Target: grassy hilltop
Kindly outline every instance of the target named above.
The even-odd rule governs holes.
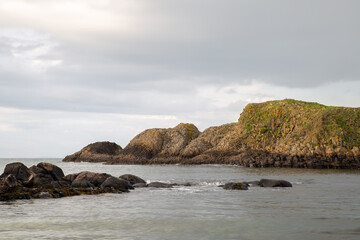
[[[295,144],[299,142],[310,144],[313,147],[317,146],[322,147],[333,147],[331,148],[344,147],[347,149],[351,149],[356,146],[360,146],[360,108],[335,107],[322,105],[317,103],[306,102],[289,99],[279,101],[273,101],[261,103],[253,103],[246,106],[238,121],[241,126],[241,140],[252,146],[257,145],[264,147],[274,144],[274,142],[280,142],[284,144]]]

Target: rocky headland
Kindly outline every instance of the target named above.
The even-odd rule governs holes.
[[[114,143],[102,142],[90,144],[78,152],[66,157],[63,161],[75,161],[104,162],[108,164],[234,164],[249,167],[282,167],[305,168],[339,168],[356,169],[360,168],[360,108],[337,107],[321,105],[317,103],[298,101],[290,99],[286,100],[247,104],[237,122],[208,128],[201,133],[194,124],[182,123],[173,128],[163,129],[156,128],[146,130],[134,137],[124,149]]]

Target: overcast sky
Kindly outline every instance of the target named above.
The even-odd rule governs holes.
[[[247,103],[288,98],[318,102],[328,105],[360,107],[360,0],[303,0],[299,1],[279,0],[188,0],[61,0],[0,0],[0,157],[64,157],[95,141],[113,141],[124,147],[138,133],[148,128],[159,127],[172,127],[181,122],[193,122],[201,131],[208,127],[236,121]]]

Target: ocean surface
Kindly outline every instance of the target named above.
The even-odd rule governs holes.
[[[106,194],[95,196],[79,196],[57,199],[20,200],[9,202],[0,202],[0,239],[168,239],[221,240],[230,239],[243,240],[322,239],[326,240],[337,239],[360,239],[360,170],[354,170],[257,169],[244,168],[236,166],[216,165],[185,166],[169,165],[146,166],[132,165],[104,165],[96,163],[64,163],[59,159],[0,159],[0,168],[1,174],[7,163],[18,161],[22,162],[29,167],[42,161],[50,162],[59,166],[67,174],[83,171],[105,172],[117,176],[128,173],[134,174],[148,181],[162,181],[170,183],[183,183],[190,182],[194,186],[176,187],[172,189],[134,189],[130,193],[116,194]],[[251,188],[247,191],[236,191],[224,190],[217,186],[230,181],[246,181],[259,180],[263,178],[271,178],[287,180],[293,184],[293,188]]]

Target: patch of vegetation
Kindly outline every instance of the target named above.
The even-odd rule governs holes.
[[[246,106],[238,121],[241,130],[241,134],[242,141],[248,144],[259,144],[268,145],[280,140],[285,144],[289,145],[299,141],[303,144],[308,144],[322,146],[331,146],[336,145],[350,149],[355,146],[360,146],[360,112],[359,108],[334,107],[311,102],[306,102],[289,99],[278,101],[272,101],[261,103],[253,103]]]

